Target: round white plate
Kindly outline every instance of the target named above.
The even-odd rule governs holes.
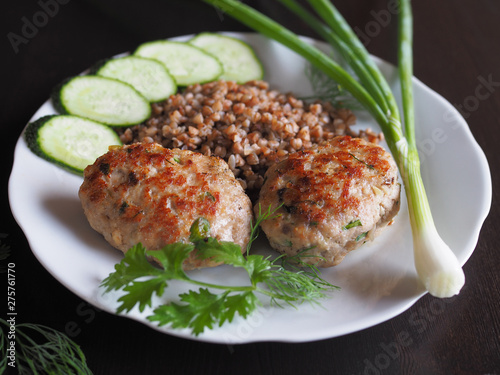
[[[210,342],[231,344],[264,341],[303,342],[340,336],[370,327],[394,317],[412,306],[426,292],[418,280],[414,267],[410,227],[406,202],[403,193],[402,206],[394,224],[371,244],[367,244],[349,254],[339,266],[323,270],[323,276],[330,282],[341,287],[319,306],[302,305],[297,308],[278,308],[265,305],[246,320],[237,318],[231,323],[209,330],[196,337],[187,330],[176,330],[157,326],[146,319],[151,310],[140,313],[136,308],[126,315],[160,331],[176,336]],[[16,147],[14,164],[9,183],[9,197],[13,214],[26,235],[33,252],[44,267],[67,288],[86,301],[105,311],[116,312],[118,293],[102,294],[101,281],[114,271],[114,265],[122,259],[122,253],[114,249],[98,234],[91,229],[83,213],[77,194],[82,179],[36,156],[28,149],[24,139],[20,137]],[[481,226],[489,211],[491,200],[491,180],[486,158],[472,136],[466,123],[454,107],[415,78],[414,82],[418,147],[421,155],[423,176],[437,228],[443,238],[453,250],[463,265],[470,256],[476,245]],[[270,86],[283,92],[291,91],[300,96],[311,92],[310,84],[304,73],[307,64],[304,59],[284,47],[257,34],[228,33],[249,43],[262,60]],[[220,267],[198,271],[195,276],[207,280],[232,280],[243,283],[247,280],[241,274],[229,267]],[[397,73],[392,65],[377,60],[382,70],[395,90],[399,93]],[[378,125],[366,114],[358,113],[358,127],[379,130]],[[56,112],[48,100],[35,114],[31,120]],[[167,300],[185,289],[175,284],[162,299]],[[259,252],[269,252],[264,239],[257,246]],[[327,51],[327,46],[321,42],[305,39]],[[175,39],[186,40],[189,35]]]

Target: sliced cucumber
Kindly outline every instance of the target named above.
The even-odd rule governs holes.
[[[238,39],[224,35],[206,32],[198,34],[188,42],[202,49],[217,57],[223,66],[224,72],[219,78],[220,79],[235,81],[238,83],[244,83],[253,80],[262,80],[264,73],[262,63],[257,57],[253,49],[246,43]]]
[[[108,151],[109,146],[122,144],[118,135],[113,129],[103,124],[87,119],[71,115],[48,115],[28,124],[25,131],[24,136],[28,146],[34,153],[44,159],[61,166],[68,170],[81,174],[86,166],[94,163],[97,158]]]
[[[145,43],[139,46],[133,54],[136,56],[155,59],[163,63],[174,78],[179,86],[185,86],[197,83],[204,83],[217,80],[223,72],[222,64],[213,56],[203,50],[188,43],[169,41],[155,41]]]
[[[96,71],[97,75],[105,77],[112,78],[122,81],[131,85],[147,99],[151,102],[155,102],[167,99],[171,95],[177,91],[177,85],[174,79],[169,73],[163,64],[155,60],[136,56],[127,56],[108,60]]]
[[[148,100],[130,85],[115,79],[93,75],[87,75],[73,77],[62,84],[55,92],[52,97],[54,105],[58,111],[64,114],[70,114],[88,118],[112,126],[125,126],[134,125],[142,122],[149,118],[151,113],[151,106]]]

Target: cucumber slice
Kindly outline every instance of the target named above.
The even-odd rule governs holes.
[[[125,126],[134,125],[142,122],[149,118],[151,113],[151,106],[148,100],[130,85],[115,79],[93,75],[87,75],[73,77],[62,84],[55,92],[52,97],[54,105],[58,111],[64,114],[70,114],[88,118],[112,126]]]
[[[225,80],[235,81],[241,84],[253,80],[262,80],[264,73],[262,64],[251,47],[247,43],[235,38],[223,35],[208,32],[199,34],[190,40],[189,43],[202,49],[217,57],[223,66],[224,72],[219,78]]]
[[[176,93],[177,87],[175,80],[169,73],[163,64],[155,60],[134,56],[128,56],[124,57],[116,58],[107,61],[97,70],[96,74],[100,76],[117,79],[131,85],[147,99],[151,102],[156,102],[167,99],[171,95]]]
[[[133,54],[136,56],[155,59],[163,63],[174,78],[179,86],[185,86],[197,83],[204,83],[217,80],[223,72],[222,64],[213,56],[203,50],[188,43],[169,41],[155,41],[145,43],[139,46]]]
[[[39,156],[72,172],[81,174],[86,166],[94,163],[97,158],[108,151],[109,146],[122,144],[119,137],[115,131],[106,125],[87,119],[71,115],[48,115],[28,124],[25,131],[24,136],[28,146],[32,152]]]

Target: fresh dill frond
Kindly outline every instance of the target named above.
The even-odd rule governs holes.
[[[91,371],[87,365],[85,356],[78,345],[64,334],[54,329],[43,325],[30,323],[22,323],[16,324],[15,337],[15,364],[19,375],[57,374],[93,375]],[[0,354],[3,359],[0,363],[0,370],[5,369],[9,362],[7,351],[7,338],[2,328],[2,344],[0,344]],[[0,324],[4,326],[8,329],[10,327],[9,323],[0,318]]]
[[[352,110],[361,110],[362,108],[358,101],[346,90],[339,84],[333,80],[321,70],[308,62],[305,69],[305,74],[309,81],[313,92],[308,96],[303,96],[299,98],[307,102],[319,101],[331,103],[335,108],[348,108]]]
[[[8,351],[8,341],[7,336],[4,332],[3,329],[0,329],[0,374],[4,374],[6,370],[8,365]]]
[[[321,276],[321,272],[317,266],[318,262],[324,259],[324,257],[307,253],[312,248],[306,248],[294,255],[281,255],[272,262],[278,269],[278,275],[269,286],[281,288],[283,291],[287,291],[288,287],[295,289],[300,288],[301,298],[301,302],[310,302],[314,304],[319,304],[319,300],[328,296],[325,293],[340,289],[340,287],[334,285],[327,281]],[[288,276],[283,280],[288,283],[292,280],[297,284],[292,283],[286,287],[278,285],[283,281],[279,275],[282,273]],[[314,258],[318,261],[314,263],[305,262],[302,258]]]
[[[239,245],[228,241],[221,241],[209,236],[210,230],[209,221],[199,217],[191,227],[190,244],[182,243],[169,244],[158,250],[148,251],[140,243],[131,248],[120,263],[115,266],[116,271],[108,276],[102,283],[106,293],[112,290],[122,289],[125,293],[117,300],[122,303],[117,309],[118,313],[127,312],[138,305],[140,312],[148,306],[153,308],[153,314],[146,317],[160,326],[168,325],[173,328],[189,328],[194,335],[199,335],[206,329],[210,329],[232,321],[236,313],[243,318],[247,317],[261,305],[258,294],[266,295],[276,307],[285,304],[293,306],[306,302],[319,304],[319,300],[327,297],[326,293],[338,288],[320,277],[319,270],[313,265],[298,262],[302,269],[286,267],[286,263],[279,257],[273,260],[268,256],[254,254],[244,253]],[[208,283],[190,278],[182,267],[184,261],[195,248],[199,258],[212,260],[243,269],[248,273],[249,284],[236,286]],[[180,280],[199,287],[198,291],[192,290],[179,295],[180,301],[153,306],[152,300],[154,295],[161,297],[170,280]],[[258,236],[258,228],[262,221],[275,217],[277,208],[273,210],[269,207],[264,213],[259,206],[258,219],[252,225],[251,242]],[[161,269],[148,264],[149,257],[155,258],[161,265]],[[222,293],[213,293],[217,289]],[[148,276],[147,281],[142,278]]]
[[[258,211],[257,218],[254,224],[252,221],[250,239],[247,246],[247,255],[249,254],[251,247],[253,243],[257,238],[260,232],[260,224],[264,221],[272,219],[280,216],[280,214],[275,214],[277,210],[279,210],[283,204],[278,205],[273,211],[269,205],[266,211],[262,212],[262,208],[260,202],[258,205]]]

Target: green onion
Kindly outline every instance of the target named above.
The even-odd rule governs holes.
[[[382,111],[389,112],[389,107],[382,92],[382,88],[378,84],[369,70],[363,62],[363,60],[357,59],[353,52],[343,41],[337,34],[333,32],[303,7],[294,0],[278,0],[282,3],[290,10],[303,20],[326,41],[332,45],[334,49],[341,53],[343,59],[349,63],[351,67],[358,76],[363,78],[367,90],[382,107]]]
[[[362,224],[360,220],[358,219],[353,221],[352,221],[347,224],[343,227],[342,226],[342,230],[347,230],[358,226],[362,226]]]
[[[413,243],[415,264],[418,275],[428,291],[436,297],[450,297],[459,293],[465,281],[465,276],[456,256],[439,235],[434,223],[420,171],[420,163],[416,143],[412,78],[413,74],[413,55],[412,51],[413,27],[413,20],[410,0],[400,0],[398,61],[402,93],[402,102],[405,124],[406,144],[402,143],[402,147],[398,147],[400,164],[399,168],[405,184],[413,236]]]
[[[435,226],[421,176],[420,163],[415,140],[414,108],[412,84],[413,69],[412,38],[413,19],[410,0],[399,0],[400,9],[399,20],[399,49],[398,60],[402,93],[402,105],[404,117],[404,130],[395,97],[387,82],[363,45],[337,9],[327,0],[307,0],[312,8],[321,18],[314,16],[293,0],[278,0],[286,7],[301,18],[326,41],[339,52],[357,76],[355,78],[323,52],[303,40],[297,35],[261,13],[237,0],[204,0],[256,31],[281,43],[305,58],[352,94],[374,118],[381,127],[388,145],[397,163],[405,186],[413,237],[413,242],[416,270],[426,289],[433,295],[439,297],[450,297],[460,292],[465,280],[464,274],[455,255],[439,236]]]
[[[355,241],[357,242],[363,239],[367,236],[368,232],[364,232],[362,233],[356,237]]]
[[[310,44],[303,41],[300,37],[256,10],[236,0],[203,0],[217,7],[239,21],[262,34],[277,41],[306,58],[310,62],[315,66],[325,72],[328,76],[341,85],[347,90],[379,121],[385,121],[386,117],[386,113],[372,97],[362,85],[358,82],[337,63],[324,53]]]

